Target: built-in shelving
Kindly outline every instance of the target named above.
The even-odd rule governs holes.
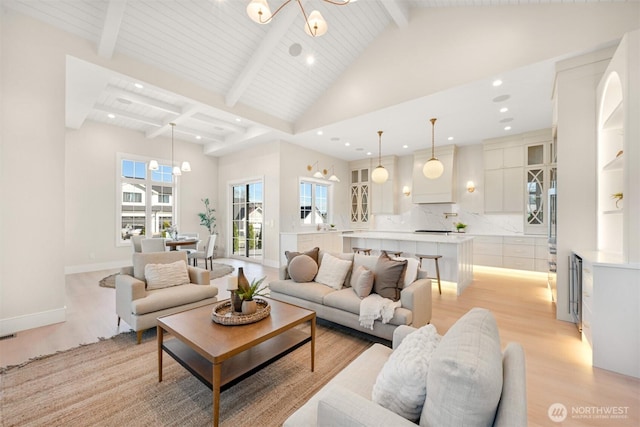
[[[622,154],[607,163],[603,166],[603,171],[611,171],[622,170],[624,162],[623,156]]]

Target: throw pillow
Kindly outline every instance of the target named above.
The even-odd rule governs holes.
[[[303,255],[307,255],[311,257],[317,265],[318,263],[319,246],[314,248],[305,252],[295,252],[285,251],[285,255],[287,259],[287,263],[289,264],[296,256]]]
[[[174,286],[182,285],[190,283],[187,267],[185,262],[181,260],[172,263],[164,264],[147,264],[145,267],[145,274],[148,290],[159,289]]]
[[[496,322],[490,311],[480,308],[474,308],[458,320],[443,337],[432,357],[427,380],[427,390],[434,390],[433,394],[428,392],[420,421],[421,426],[493,425],[498,405],[501,397],[503,381],[503,366],[499,334]]]
[[[396,260],[389,258],[386,252],[382,252],[376,264],[373,291],[385,298],[386,298],[396,301],[400,299],[400,291],[402,287],[405,272],[407,264],[407,260]]]
[[[382,368],[378,375],[372,391],[372,401],[413,422],[417,422],[420,417],[428,393],[427,386],[428,372],[431,358],[441,339],[433,325],[426,325],[406,336],[401,343],[392,353]]]
[[[316,282],[327,285],[337,290],[341,289],[345,280],[347,274],[350,270],[352,265],[352,261],[344,260],[338,258],[330,254],[326,253],[323,257],[318,273],[315,279]]]
[[[354,291],[359,298],[362,299],[366,297],[371,293],[373,286],[374,279],[374,275],[372,271],[363,266],[359,266],[352,274],[352,287]]]
[[[288,271],[291,278],[294,282],[302,283],[311,282],[318,272],[318,265],[310,256],[302,254],[304,255],[299,255],[293,258],[289,264]]]

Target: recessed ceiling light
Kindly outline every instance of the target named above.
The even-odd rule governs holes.
[[[113,113],[109,113],[108,116],[108,118],[113,119],[116,117]]]
[[[405,149],[408,148],[408,144],[407,146],[406,144],[401,147]]]
[[[317,135],[321,136],[322,134],[323,136],[323,132],[324,131],[321,130],[317,131]]]
[[[238,117],[234,120],[236,120],[236,122],[241,122],[242,120],[242,119]]]
[[[345,144],[344,145],[348,147],[349,145],[350,147],[350,143],[349,142],[345,142]]]
[[[502,102],[507,100],[510,99],[510,95],[506,94],[505,95],[501,95],[492,99],[493,102]]]
[[[134,83],[134,86],[139,89],[143,89],[145,87],[140,83]]]
[[[195,135],[197,136],[195,137],[198,141],[199,140],[203,138],[199,135]]]
[[[503,82],[501,81],[503,80],[497,79],[493,81],[492,85],[495,87],[501,86]]]
[[[309,65],[313,65],[315,62],[315,57],[312,55],[308,55],[306,59],[306,63]]]
[[[446,139],[448,139],[450,141],[454,139],[454,137],[450,136]]]
[[[504,113],[510,110],[506,107],[502,107],[499,111],[501,112],[499,113]]]
[[[511,130],[511,126],[506,126],[505,125],[504,130],[507,131]]]

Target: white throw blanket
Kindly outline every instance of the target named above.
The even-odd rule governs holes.
[[[374,321],[381,318],[383,323],[388,323],[393,316],[396,308],[401,306],[401,302],[399,300],[394,302],[390,299],[381,297],[380,295],[373,293],[360,301],[360,309],[359,320],[362,327],[373,330]]]

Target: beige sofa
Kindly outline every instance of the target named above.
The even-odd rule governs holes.
[[[116,312],[118,316],[118,326],[122,318],[137,334],[137,342],[140,343],[143,331],[157,326],[157,317],[163,316],[213,303],[217,301],[218,288],[210,284],[210,278],[208,270],[187,265],[187,255],[185,251],[169,251],[167,252],[137,253],[132,254],[133,265],[122,269],[121,274],[116,276]],[[145,268],[146,264],[169,264],[182,260],[186,266],[190,283],[150,290],[146,286]]]
[[[502,354],[495,320],[489,310],[476,308],[472,310],[456,322],[443,337],[431,355],[426,377],[426,396],[423,406],[419,407],[419,425],[436,427],[449,426],[478,426],[519,427],[527,425],[526,376],[523,346],[517,343],[509,343]],[[387,426],[416,426],[413,422],[372,401],[372,393],[380,372],[394,352],[400,351],[399,346],[416,328],[401,326],[395,330],[393,338],[393,350],[380,344],[375,344],[353,361],[284,422],[284,427],[338,426],[342,427]]]
[[[395,329],[401,325],[418,327],[428,324],[431,318],[432,302],[431,298],[432,292],[430,279],[421,277],[427,273],[419,269],[417,259],[408,259],[407,270],[404,276],[408,279],[400,293],[401,306],[395,309],[394,315],[388,323],[384,323],[380,320],[375,320],[373,330],[361,326],[359,319],[361,300],[351,288],[349,283],[352,273],[361,265],[373,270],[379,257],[350,253],[335,254],[343,259],[352,261],[352,270],[347,276],[342,289],[336,290],[323,284],[314,281],[302,283],[295,282],[289,277],[287,266],[280,267],[280,279],[269,283],[270,294],[272,298],[310,309],[316,312],[317,317],[338,324],[391,341]],[[318,259],[320,266],[325,252],[320,250]]]

